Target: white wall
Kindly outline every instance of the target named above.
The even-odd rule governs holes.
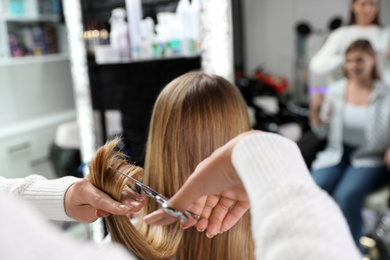
[[[295,64],[296,42],[295,27],[297,22],[304,20],[309,22],[314,30],[318,30],[327,31],[329,21],[336,15],[343,17],[346,23],[349,17],[349,6],[350,0],[243,0],[243,8],[245,44],[245,61],[246,75],[252,76],[255,68],[261,64],[268,72],[286,77],[292,85],[294,80]],[[381,7],[381,20],[383,24],[390,25],[390,0],[382,0]]]
[[[25,120],[74,108],[72,85],[69,61],[64,59],[63,61],[47,62],[18,65],[0,66],[0,120],[1,124],[0,128],[10,124],[16,123]]]
[[[381,22],[385,25],[390,26],[390,0],[382,0],[381,3],[381,14],[380,12],[381,18]]]

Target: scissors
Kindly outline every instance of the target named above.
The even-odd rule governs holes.
[[[163,211],[174,217],[182,220],[186,223],[188,222],[188,218],[187,215],[191,216],[191,217],[197,221],[201,218],[201,216],[196,214],[189,210],[186,210],[184,213],[173,208],[168,205],[168,198],[154,190],[148,186],[137,180],[116,169],[111,166],[108,166],[112,169],[118,173],[129,179],[133,182],[135,183],[135,190],[136,192],[141,194],[141,190],[142,191],[144,192],[146,196],[150,197],[156,200],[156,202],[160,204]],[[128,185],[132,190],[134,190],[129,184]]]

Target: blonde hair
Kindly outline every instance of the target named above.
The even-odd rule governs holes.
[[[223,78],[216,76],[209,76],[200,72],[190,72],[175,79],[164,88],[158,97],[153,110],[147,143],[143,182],[169,198],[180,188],[198,164],[215,150],[237,135],[250,129],[249,120],[245,103],[238,89]],[[205,234],[199,232],[194,228],[181,230],[178,223],[167,226],[148,226],[142,221],[142,217],[160,207],[153,199],[147,199],[146,205],[141,211],[137,229],[132,225],[126,217],[120,216],[108,216],[107,221],[113,240],[123,244],[141,259],[168,259],[172,257],[176,259],[254,259],[254,247],[250,227],[250,217],[248,211],[232,229],[211,239],[207,238]],[[91,166],[91,174],[116,175],[108,180],[121,182],[123,178],[105,166],[101,171],[99,167]],[[114,197],[108,187],[114,185],[102,183],[101,188],[119,201],[124,183],[119,184]],[[93,165],[98,160],[106,160],[113,155],[112,149],[116,146],[115,141],[106,145],[107,158],[93,158]],[[126,170],[126,173],[133,174],[135,170]],[[94,183],[94,178],[103,179],[96,176],[90,180]],[[116,161],[110,159],[110,164]],[[119,161],[120,167],[125,167]]]

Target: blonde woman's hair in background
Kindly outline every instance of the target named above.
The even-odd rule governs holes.
[[[175,79],[164,88],[158,97],[153,110],[147,143],[143,182],[165,196],[170,197],[178,190],[200,162],[207,157],[215,150],[239,134],[251,129],[245,103],[238,89],[223,78],[216,76],[209,76],[200,72],[190,72]],[[129,250],[142,259],[166,259],[173,258],[177,260],[186,259],[254,259],[254,247],[250,227],[250,216],[248,211],[232,229],[210,239],[203,233],[198,232],[195,227],[185,230],[181,229],[178,222],[168,226],[148,226],[142,221],[142,217],[158,209],[159,205],[152,199],[147,199],[145,207],[141,210],[138,224],[135,228],[125,216],[108,216],[107,221],[112,239],[126,246]],[[113,149],[119,140],[116,139],[99,149],[90,165],[91,181],[94,185],[108,193],[115,199],[120,200],[122,190],[126,183],[126,179],[110,169],[109,164],[140,179],[139,168],[131,165],[126,165],[126,160]]]

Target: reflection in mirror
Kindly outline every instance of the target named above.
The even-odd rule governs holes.
[[[245,38],[245,53],[244,57],[245,67],[245,74],[249,76],[253,76],[256,69],[259,66],[268,73],[285,77],[288,81],[292,98],[298,99],[305,95],[302,85],[302,76],[307,87],[310,83],[307,73],[307,66],[310,59],[322,45],[336,23],[331,24],[336,18],[340,18],[343,25],[348,25],[350,0],[332,0],[328,1],[312,0],[290,0],[286,1],[280,0],[271,0],[251,1],[247,0],[243,2],[243,27]],[[310,28],[310,35],[306,36],[303,73],[298,60],[300,51],[298,42],[299,38],[297,26],[302,23],[307,24]],[[383,26],[390,26],[390,1],[382,0],[380,4],[380,15]]]
[[[286,135],[292,131],[283,132],[281,128],[291,122],[298,123],[301,131],[296,140],[308,167],[313,169],[313,176],[319,186],[334,196],[346,218],[357,246],[371,255],[365,259],[389,259],[390,241],[387,237],[389,204],[388,171],[385,166],[389,164],[389,90],[373,76],[375,59],[384,84],[389,82],[390,64],[388,53],[390,46],[390,2],[386,0],[332,0],[328,1],[312,0],[263,0],[261,1],[244,1],[245,61],[245,73],[252,79],[239,85],[253,90],[246,94],[247,102],[256,109],[257,128]],[[271,86],[264,74],[286,77],[289,90],[283,93],[264,93],[264,85]],[[368,38],[371,42],[375,56],[365,42],[356,43],[347,57],[345,53],[350,44],[360,38]],[[343,74],[343,66],[346,59],[351,61],[359,59],[360,68],[355,70],[350,65],[345,66],[349,76]],[[357,15],[357,25],[348,26],[352,4]],[[311,131],[317,128],[330,131],[319,140]],[[372,171],[372,174],[365,174],[366,180],[359,182],[357,171]],[[381,27],[374,25],[376,9],[378,2]],[[310,98],[312,102],[310,114],[312,121],[310,126],[308,120]],[[308,93],[311,85],[319,86],[312,93]],[[333,183],[330,177],[338,175]],[[365,236],[361,237],[363,224]],[[348,168],[341,166],[345,162]],[[275,103],[269,102],[272,97]]]

